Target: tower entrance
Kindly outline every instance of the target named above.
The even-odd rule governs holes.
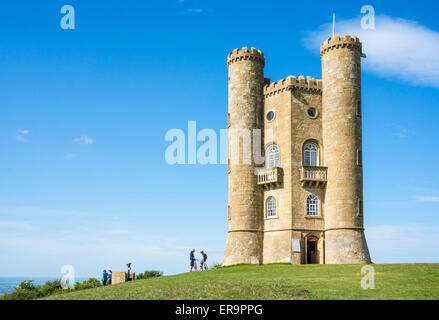
[[[319,264],[319,256],[318,239],[315,237],[308,237],[306,240],[306,263],[309,264]]]

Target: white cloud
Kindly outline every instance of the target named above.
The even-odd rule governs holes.
[[[394,129],[393,136],[400,138],[405,138],[407,137],[409,132],[408,131],[406,128],[396,125],[398,126],[394,126]]]
[[[70,159],[76,156],[74,155],[76,154],[71,153],[67,153],[65,156],[66,159]]]
[[[375,263],[408,263],[439,262],[439,226],[435,225],[380,225],[372,227],[366,227],[365,232],[372,260]]]
[[[202,13],[203,11],[203,9],[188,9],[187,12],[190,13]]]
[[[87,136],[82,136],[78,138],[76,138],[75,137],[74,142],[80,144],[93,144],[93,139]]]
[[[381,15],[377,15],[375,21],[375,29],[362,30],[361,25],[361,16],[355,19],[336,22],[336,33],[342,35],[349,34],[358,36],[363,44],[363,51],[367,54],[367,58],[363,60],[365,70],[372,72],[384,77],[395,77],[407,83],[435,87],[439,87],[439,32],[428,28],[413,21]],[[314,51],[332,34],[332,24],[325,24],[315,31],[310,32],[304,40],[305,46]]]
[[[20,130],[19,129],[18,134],[16,138],[17,141],[25,141],[25,135],[26,137],[29,133],[29,130]]]
[[[422,202],[426,202],[439,203],[439,196],[418,196],[416,197],[417,201]]]

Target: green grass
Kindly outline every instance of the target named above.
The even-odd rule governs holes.
[[[84,299],[88,300],[115,299],[221,299],[280,299],[284,300],[297,299],[439,299],[439,264],[398,264],[372,265],[375,269],[375,289],[363,290],[360,284],[362,278],[361,265],[306,265],[272,264],[270,265],[242,265],[222,268],[205,272],[196,272],[135,281],[121,284],[50,296],[45,299]],[[305,289],[310,292],[300,296],[295,294]]]

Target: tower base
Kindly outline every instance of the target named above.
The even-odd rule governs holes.
[[[370,256],[363,229],[336,229],[334,230],[329,230],[325,232],[325,264],[367,264],[371,263]]]
[[[244,264],[262,264],[262,235],[258,232],[229,232],[225,251],[222,265],[225,266],[229,265]]]

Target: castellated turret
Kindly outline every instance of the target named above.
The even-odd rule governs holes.
[[[370,263],[370,257],[364,234],[363,219],[363,186],[361,108],[361,67],[362,45],[358,38],[346,35],[342,38],[337,35],[323,43],[320,49],[322,64],[322,80],[301,76],[293,76],[274,82],[264,78],[265,58],[261,51],[253,48],[236,49],[228,55],[227,64],[229,71],[229,105],[228,109],[229,135],[229,211],[228,216],[229,230],[223,265],[246,263],[257,264],[284,262],[295,264],[357,264]],[[260,163],[254,155],[260,151],[265,158],[265,162]],[[254,131],[261,130],[261,139],[255,139]]]
[[[261,51],[251,48],[250,50],[245,47],[240,50],[236,49],[228,55],[229,81],[229,233],[223,263],[225,265],[245,263],[258,264],[262,262],[262,231],[261,227],[262,211],[262,189],[258,187],[252,148],[252,137],[255,129],[262,129],[263,92],[264,80],[264,56]]]
[[[370,263],[370,257],[364,234],[363,221],[363,180],[362,157],[361,94],[361,67],[362,45],[358,38],[346,35],[342,38],[336,36],[332,39],[328,39],[321,47],[323,93],[322,100],[323,144],[325,147],[325,164],[328,168],[328,181],[326,189],[325,222],[325,263]]]

